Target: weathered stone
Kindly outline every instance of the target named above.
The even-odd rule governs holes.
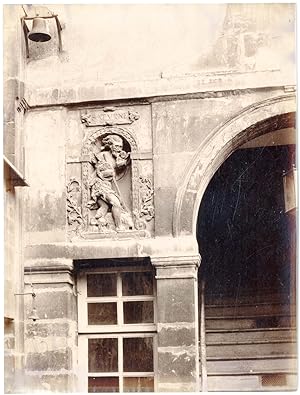
[[[165,348],[163,352],[161,348],[158,348],[158,375],[165,381],[169,381],[177,377],[177,380],[183,382],[195,382],[197,379],[196,370],[196,366],[197,362],[193,347],[189,349],[188,347],[175,347],[170,351],[164,351],[169,348]]]
[[[175,188],[160,188],[158,187],[155,191],[155,200],[154,198],[155,204],[156,215],[155,222],[155,231],[157,236],[168,235],[172,234],[172,226],[173,212],[171,208],[172,204],[175,200],[176,192]]]
[[[185,346],[195,345],[195,329],[194,325],[188,327],[184,327],[184,324],[168,326],[168,323],[164,326],[159,325],[160,329],[158,329],[159,336],[158,337],[158,347],[175,347],[180,345]]]
[[[7,155],[16,153],[15,152],[15,136],[6,130],[4,136],[3,148],[4,152]],[[12,129],[11,126],[12,126],[10,122],[10,129]],[[6,127],[4,128],[6,129]]]
[[[26,334],[27,338],[31,338],[40,337],[47,338],[49,335],[49,333],[54,334],[58,337],[62,336],[66,337],[69,335],[70,325],[69,323],[52,323],[50,326],[48,323],[46,324],[41,321],[38,321],[34,323],[28,323],[26,326]]]
[[[11,350],[15,348],[15,337],[12,335],[8,335],[10,336],[4,336],[4,350]]]
[[[14,121],[15,117],[15,108],[16,98],[18,94],[18,80],[15,78],[11,78],[5,81],[4,82],[4,95],[6,100],[4,102],[4,122],[10,122]]]
[[[43,374],[43,372],[35,372],[34,373],[26,371],[28,372],[25,376],[24,388],[28,389],[28,392],[32,393],[37,391],[42,393],[45,392],[71,392],[74,387],[73,383],[74,379],[74,375],[71,373],[69,375],[64,372],[51,372],[51,375]]]
[[[179,393],[186,392],[198,392],[198,388],[200,388],[197,384],[193,383],[183,382],[179,377],[178,381],[174,379],[172,380],[167,380],[165,383],[163,379],[159,380],[158,385],[158,392],[165,392],[173,393],[181,392]]]
[[[52,392],[68,392],[72,391],[72,388],[74,388],[73,381],[74,383],[74,375],[72,374],[68,375],[64,374],[58,374],[54,375],[42,375],[41,378],[41,382],[43,383],[43,387],[44,387],[48,386],[48,390]]]
[[[158,303],[158,321],[164,323],[189,322],[194,322],[195,318],[195,309],[194,280],[190,279],[178,279],[174,278],[172,279],[163,279],[158,282],[157,286],[159,298]]]
[[[64,191],[59,197],[54,193],[47,193],[44,197],[43,195],[43,200],[39,200],[35,205],[31,207],[30,212],[36,214],[32,220],[26,222],[26,227],[28,231],[32,232],[36,231],[43,232],[55,229],[59,230],[64,227],[66,223],[65,204],[65,200],[66,196]]]
[[[40,319],[41,319],[74,318],[76,317],[74,296],[71,292],[63,291],[48,291],[50,292],[36,293],[35,302],[36,309]],[[32,302],[28,300],[26,310],[30,315],[32,307]],[[51,301],[51,303],[48,302]]]
[[[37,351],[35,352],[30,352],[27,354],[26,365],[26,370],[31,371],[58,371],[62,369],[68,370],[72,369],[72,350],[69,348],[62,350],[52,351],[48,351],[41,353]]]

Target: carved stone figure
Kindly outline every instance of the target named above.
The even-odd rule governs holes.
[[[91,152],[90,161],[94,170],[88,182],[88,186],[90,190],[90,200],[86,206],[91,210],[97,210],[95,217],[91,219],[91,225],[98,226],[100,232],[111,230],[109,222],[106,215],[111,212],[116,231],[123,231],[134,228],[130,213],[122,197],[118,184],[118,180],[125,172],[130,160],[130,153],[123,150],[123,141],[121,137],[112,133],[102,139],[102,146],[100,150],[94,144],[94,151]]]

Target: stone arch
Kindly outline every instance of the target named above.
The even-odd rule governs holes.
[[[289,94],[268,99],[258,103],[253,104],[240,112],[220,126],[211,132],[198,148],[185,173],[183,181],[177,192],[174,208],[173,221],[173,233],[174,237],[186,235],[194,235],[196,238],[196,228],[198,213],[202,197],[210,180],[223,162],[239,147],[250,140],[266,133],[272,129],[273,131],[289,127],[295,127],[296,98],[294,94]]]

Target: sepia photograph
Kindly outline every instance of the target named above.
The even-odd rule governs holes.
[[[297,245],[296,46],[296,3],[166,3],[132,4],[107,2],[90,4],[3,4],[3,100],[4,350],[4,394],[157,392],[296,391],[298,387],[297,348]]]

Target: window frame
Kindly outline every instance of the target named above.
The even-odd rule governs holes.
[[[121,274],[125,272],[148,272],[152,270],[144,267],[135,267],[131,266],[130,268],[126,267],[118,268],[101,268],[89,269],[78,274],[77,281],[78,307],[78,317],[81,317],[78,321],[78,330],[79,334],[84,333],[111,333],[134,332],[156,332],[157,313],[156,304],[156,290],[155,281],[153,281],[153,295],[147,295],[125,296],[122,295],[122,283]],[[87,275],[92,274],[104,274],[117,273],[117,296],[92,297],[87,297]],[[142,302],[145,301],[153,301],[153,323],[142,323],[126,324],[124,323],[123,304],[126,302]],[[117,304],[117,324],[101,325],[89,325],[87,311],[88,307],[88,303],[109,303],[113,302]],[[155,278],[154,273],[153,274],[153,278]]]
[[[119,393],[123,392],[123,382],[125,377],[153,377],[154,383],[154,392],[157,392],[157,309],[156,287],[155,274],[152,267],[138,265],[140,266],[132,266],[96,268],[90,268],[77,272],[78,336],[78,370],[77,374],[79,391],[84,393],[88,393],[88,381],[89,377],[117,377],[119,381]],[[142,338],[150,336],[153,340],[153,372],[123,372],[123,338]],[[118,372],[113,372],[93,373],[88,371],[88,339],[118,338]],[[122,296],[122,273],[127,273],[129,272],[151,272],[153,276],[153,295],[144,295]],[[110,274],[108,273],[117,274],[117,295],[104,297],[87,297],[87,275],[94,274]],[[123,303],[133,301],[153,301],[153,323],[124,324],[123,319]],[[117,324],[111,325],[88,325],[88,320],[87,309],[88,303],[97,303],[117,302]]]
[[[157,348],[157,334],[152,332],[153,333],[113,333],[91,334],[80,334],[78,341],[78,347],[79,355],[83,357],[78,359],[78,375],[79,391],[81,392],[88,393],[88,381],[89,377],[117,377],[119,381],[119,393],[123,393],[123,379],[129,377],[151,377],[154,381],[154,392],[157,392],[156,374],[157,370],[157,355],[155,351]],[[123,338],[144,338],[150,336],[153,340],[153,372],[123,372]],[[118,338],[118,372],[88,372],[88,339],[101,339],[104,338]]]

